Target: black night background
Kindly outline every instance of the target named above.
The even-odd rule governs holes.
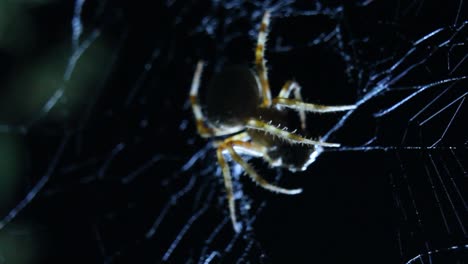
[[[158,1],[54,0],[0,1],[0,263],[370,263],[468,263],[467,216],[467,117],[468,9],[465,1],[392,1],[388,0],[322,1],[162,0]],[[246,157],[259,174],[285,188],[303,188],[303,194],[292,196],[271,193],[257,186],[234,163],[230,163],[235,185],[238,216],[245,229],[235,234],[230,221],[222,174],[217,163],[213,141],[198,137],[188,96],[197,60],[206,61],[201,86],[201,101],[211,77],[227,65],[242,64],[253,66],[256,39],[263,12],[268,9],[272,14],[266,56],[271,91],[275,96],[287,80],[295,80],[301,85],[304,101],[327,105],[356,104],[358,108],[349,112],[307,116],[308,136],[342,144],[340,148],[326,148],[305,172],[294,172],[270,167],[260,159]]]

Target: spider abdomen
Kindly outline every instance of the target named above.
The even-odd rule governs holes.
[[[252,71],[247,66],[237,65],[225,68],[212,79],[207,90],[205,108],[207,117],[211,124],[220,127],[231,127],[244,125],[245,120],[255,114],[257,109],[261,102],[261,95],[257,79]]]

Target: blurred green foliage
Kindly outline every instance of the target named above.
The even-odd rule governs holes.
[[[23,167],[22,160],[23,155],[24,151],[24,147],[19,136],[15,136],[10,134],[2,133],[0,136],[0,208],[3,208],[7,203],[11,202],[12,197],[17,189],[18,181],[21,176]]]
[[[15,53],[21,52],[27,48],[31,40],[35,38],[35,33],[34,26],[29,16],[26,11],[25,6],[22,1],[14,1],[2,0],[0,3],[0,48],[7,51]]]
[[[38,263],[40,248],[39,248],[42,244],[38,242],[37,236],[33,234],[29,228],[25,226],[20,227],[15,225],[15,231],[1,232],[0,235],[0,264],[23,264]],[[11,230],[12,228],[8,229]]]
[[[1,66],[9,73],[0,83],[0,122],[3,126],[7,124],[16,125],[27,123],[32,120],[45,116],[49,120],[64,121],[83,110],[89,102],[88,98],[93,98],[103,75],[108,69],[102,67],[110,54],[102,37],[98,37],[86,51],[80,54],[75,64],[74,50],[71,49],[71,27],[65,26],[70,24],[71,16],[68,21],[60,21],[59,18],[51,17],[47,23],[33,23],[37,20],[34,16],[37,5],[42,4],[41,8],[53,13],[55,9],[51,6],[49,10],[45,3],[55,1],[0,1],[0,52],[6,53],[10,58],[9,62],[0,62]],[[70,80],[64,80],[65,72],[72,69],[72,74]],[[54,98],[59,98],[56,104],[52,103]],[[48,105],[53,105],[51,111],[48,110]],[[87,38],[84,33],[81,39]]]
[[[14,134],[1,133],[0,136],[0,206],[2,214],[8,212],[15,203],[16,193],[18,190],[21,177],[24,172],[25,162],[25,150],[22,136]],[[19,225],[10,223],[7,227],[1,230],[0,235],[0,264],[7,263],[15,264],[38,263],[32,260],[36,259],[36,248],[42,243],[37,243],[37,237],[31,233],[25,225]]]
[[[30,146],[27,145],[26,140],[30,133],[36,133],[30,126],[38,123],[43,125],[52,122],[60,125],[67,124],[69,120],[79,119],[85,108],[92,105],[90,98],[97,98],[102,80],[110,70],[104,66],[109,64],[110,52],[104,38],[99,37],[82,53],[75,57],[71,45],[71,17],[63,16],[44,15],[44,10],[52,14],[65,11],[54,6],[58,1],[36,0],[0,0],[0,129],[0,219],[4,217],[23,197],[33,183],[29,180],[41,177],[27,164]],[[17,264],[28,263],[38,263],[39,249],[49,239],[48,234],[38,236],[34,227],[35,219],[29,219],[30,224],[18,224],[21,220],[15,220],[0,231],[0,264],[7,263]],[[10,133],[8,128],[18,126],[27,126],[26,133]],[[48,111],[47,106],[58,93],[58,102]],[[72,73],[69,80],[64,78],[66,72],[72,68]],[[37,23],[39,13],[43,23]],[[25,179],[29,181],[27,187],[23,186]],[[81,39],[87,38],[85,31]]]

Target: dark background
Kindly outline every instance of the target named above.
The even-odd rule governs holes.
[[[142,2],[88,0],[79,8],[80,1],[5,1],[0,6],[0,151],[1,183],[0,263],[158,263],[164,260],[170,263],[271,263],[407,263],[420,254],[413,263],[467,263],[466,206],[466,89],[467,20],[466,3],[459,1],[414,1],[407,3],[395,1],[251,1],[155,1],[151,4]],[[286,80],[295,79],[302,85],[304,101],[325,104],[359,104],[358,108],[328,140],[341,143],[343,148],[325,151],[307,171],[298,173],[272,169],[259,160],[250,160],[262,175],[289,188],[301,187],[305,192],[298,196],[276,195],[257,187],[246,178],[235,173],[236,188],[242,194],[236,202],[241,220],[247,228],[240,234],[235,234],[230,224],[222,179],[210,142],[197,136],[188,101],[188,93],[196,62],[200,59],[207,61],[201,91],[212,75],[228,64],[252,64],[259,21],[266,7],[272,9],[271,31],[266,53],[272,90],[275,95]],[[308,115],[309,134],[317,137],[326,134],[344,115]],[[375,115],[421,90],[425,90],[390,113],[380,117]],[[77,40],[72,40],[81,22],[82,30]],[[365,100],[377,87],[385,87]],[[443,82],[427,90],[426,85]],[[60,100],[52,104],[55,93]]]

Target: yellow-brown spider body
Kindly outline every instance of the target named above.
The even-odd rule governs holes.
[[[313,104],[303,102],[298,83],[291,81],[286,82],[276,98],[272,98],[270,90],[264,56],[270,14],[267,10],[264,15],[260,27],[255,55],[255,72],[245,66],[232,66],[226,68],[214,76],[208,87],[203,112],[198,101],[198,92],[202,73],[203,61],[198,63],[194,76],[190,93],[190,98],[192,109],[196,122],[198,133],[204,138],[225,137],[217,146],[217,154],[218,162],[222,169],[229,206],[231,220],[236,231],[240,231],[240,226],[237,222],[230,169],[223,155],[229,154],[234,162],[238,163],[252,180],[262,187],[271,191],[291,195],[300,193],[302,189],[287,189],[271,184],[260,176],[239,154],[244,154],[262,158],[274,167],[280,166],[285,167],[292,171],[303,170],[315,159],[314,152],[316,146],[329,147],[338,147],[339,144],[319,141],[308,139],[298,134],[295,129],[288,128],[288,119],[284,109],[288,108],[297,111],[300,118],[302,130],[306,129],[305,112],[325,113],[343,111],[354,109],[355,105],[329,106]],[[292,92],[295,99],[289,99]]]
[[[257,118],[262,121],[281,126],[282,129],[290,126],[286,113],[272,106],[262,106],[262,100],[261,87],[258,78],[252,70],[246,66],[241,65],[227,67],[213,77],[208,87],[206,96],[207,100],[204,104],[204,113],[206,114],[207,122],[214,129],[218,131],[222,134],[226,133],[231,134],[245,131],[247,137],[258,146],[265,148],[265,153],[258,153],[259,156],[266,155],[264,158],[269,161],[270,165],[284,167],[294,171],[306,169],[305,165],[314,149],[314,147],[304,148],[292,148],[291,144],[283,139],[256,129],[246,128],[248,121]]]
[[[247,66],[239,65],[227,67],[213,77],[208,87],[206,95],[206,100],[204,107],[208,123],[216,129],[236,132],[244,129],[247,118],[255,117],[261,103],[261,92],[257,79],[252,71]]]

